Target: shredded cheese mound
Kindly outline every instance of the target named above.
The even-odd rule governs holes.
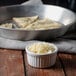
[[[8,28],[12,28],[13,26],[13,24],[11,23],[4,23],[6,24],[1,24],[0,27],[5,28],[5,27]]]
[[[54,51],[55,49],[53,45],[50,45],[50,43],[40,42],[38,43],[34,43],[30,46],[28,47],[29,51],[33,52],[34,53],[40,54],[45,53],[49,53]]]

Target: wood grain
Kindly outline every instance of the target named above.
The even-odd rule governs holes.
[[[27,60],[26,53],[23,52],[22,54],[22,51],[14,50],[0,49],[0,76],[76,76],[76,55],[68,54],[58,54],[56,62],[54,66],[48,68],[42,69],[40,69],[32,67],[29,65],[28,64]],[[24,57],[23,55],[24,53]],[[24,65],[25,63],[25,67]]]
[[[0,76],[24,76],[24,72],[23,59],[22,60],[23,56],[22,58],[22,52],[21,51],[13,50],[0,49]]]
[[[66,76],[76,76],[76,55],[66,54],[59,54],[59,56],[62,62],[64,69],[64,70],[66,74]]]
[[[25,53],[25,57],[26,69],[26,76],[65,76],[65,75],[62,68],[59,60],[57,56],[57,60],[55,64],[55,65],[49,68],[43,69],[34,68],[30,66],[29,67],[27,60],[26,55]]]

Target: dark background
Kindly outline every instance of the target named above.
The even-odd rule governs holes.
[[[42,0],[44,4],[49,4],[61,6],[69,9],[75,12],[76,12],[76,0]],[[23,3],[24,2],[29,1],[27,0],[0,0],[0,6],[1,6],[14,5]]]

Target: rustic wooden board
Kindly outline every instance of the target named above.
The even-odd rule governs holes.
[[[23,62],[22,51],[12,50],[0,49],[0,76],[24,76],[24,69]]]
[[[57,58],[56,62],[54,66],[46,69],[40,69],[34,68],[28,65],[27,58],[26,57],[26,53],[23,52],[23,55],[22,52],[23,51],[14,50],[0,49],[0,76],[76,76],[76,55],[66,54],[59,54],[57,57]],[[24,62],[23,61],[25,60],[25,65],[24,67]],[[24,57],[23,56],[24,53]],[[24,60],[22,59],[24,58]]]
[[[53,66],[49,68],[45,69],[40,69],[34,68],[28,65],[27,58],[26,57],[26,53],[25,55],[25,62],[26,66],[25,64],[26,68],[26,76],[65,76],[64,72],[62,68],[59,60],[57,56],[57,59],[56,64]]]
[[[60,54],[59,56],[63,65],[66,76],[76,76],[76,55],[70,54]]]

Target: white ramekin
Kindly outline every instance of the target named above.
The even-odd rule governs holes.
[[[50,67],[55,64],[56,60],[57,53],[58,49],[54,44],[50,43],[55,49],[52,53],[40,54],[36,54],[28,50],[28,47],[32,44],[27,45],[25,49],[26,51],[28,64],[33,67],[40,68],[45,68]]]

